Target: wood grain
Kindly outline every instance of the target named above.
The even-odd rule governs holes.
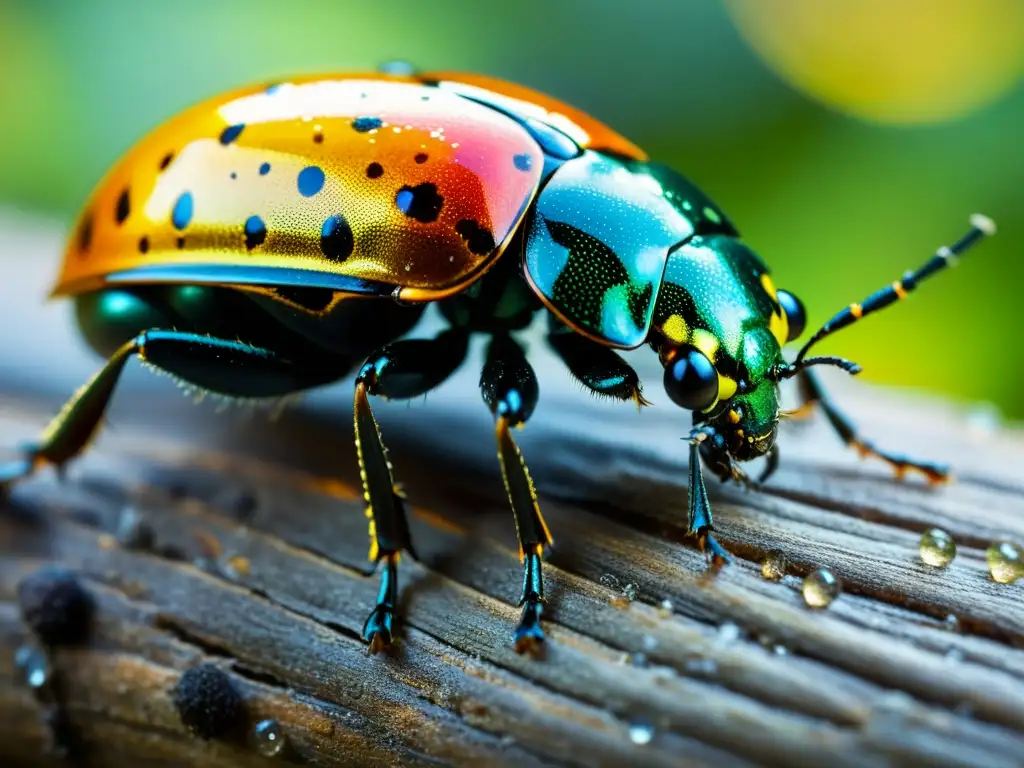
[[[260,760],[246,744],[195,740],[181,725],[169,695],[182,671],[207,660],[224,668],[245,698],[249,719],[276,717],[289,735],[289,761],[314,765],[1024,765],[1024,610],[1020,585],[997,585],[987,577],[983,551],[994,538],[1024,539],[1024,434],[947,403],[829,377],[841,401],[871,436],[893,448],[952,462],[959,482],[944,490],[893,481],[885,467],[849,455],[819,420],[782,435],[783,467],[762,493],[709,482],[717,528],[736,560],[713,580],[685,534],[685,416],[649,385],[656,407],[645,412],[591,400],[574,386],[535,339],[530,353],[541,376],[542,404],[520,438],[557,544],[548,564],[547,655],[540,661],[515,655],[509,644],[521,576],[513,531],[494,457],[489,416],[475,388],[479,357],[424,403],[374,404],[398,474],[415,506],[411,525],[421,561],[402,560],[402,642],[393,656],[369,657],[357,635],[376,594],[376,579],[365,575],[367,540],[351,438],[350,384],[328,388],[276,420],[188,403],[167,380],[131,374],[122,386],[108,430],[62,484],[47,472],[15,489],[0,518],[0,754],[15,764],[48,764],[42,712],[13,669],[13,651],[29,638],[14,599],[18,581],[44,564],[58,562],[78,570],[100,607],[91,645],[55,653],[66,707],[88,765],[254,765]],[[30,438],[94,367],[55,308],[35,309],[54,261],[55,229],[0,216],[0,278],[20,287],[0,313],[0,446]],[[124,549],[110,537],[127,505],[152,524],[159,548],[178,547],[186,560]],[[841,576],[845,593],[828,610],[810,611],[799,595],[800,576],[825,565]],[[960,555],[945,571],[919,563],[919,532],[934,524],[956,537]],[[768,547],[786,551],[791,567],[782,583],[763,581],[758,565]],[[646,746],[632,743],[628,727],[641,720],[653,723],[656,735]],[[659,381],[648,355],[633,360],[650,381]],[[635,602],[618,600],[624,584],[636,585]],[[229,558],[244,558],[249,568],[227,568]]]

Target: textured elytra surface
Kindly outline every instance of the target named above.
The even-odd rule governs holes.
[[[871,437],[892,448],[953,463],[960,481],[946,490],[893,482],[884,465],[857,462],[818,421],[782,434],[782,468],[762,494],[708,482],[717,528],[737,560],[713,581],[702,578],[703,560],[685,540],[685,415],[670,406],[638,355],[654,410],[594,403],[553,366],[538,342],[530,349],[541,375],[541,405],[519,439],[536,479],[557,546],[548,564],[548,657],[541,663],[514,655],[508,641],[520,585],[514,530],[493,456],[490,418],[475,389],[479,359],[423,404],[375,404],[399,476],[411,498],[413,532],[422,560],[401,563],[403,642],[396,658],[368,657],[356,634],[376,594],[376,581],[363,575],[367,543],[351,437],[348,386],[333,388],[274,423],[189,404],[163,379],[130,375],[111,414],[111,427],[61,486],[47,473],[18,489],[0,517],[0,755],[14,764],[41,763],[47,737],[40,710],[13,670],[13,650],[28,637],[15,608],[15,584],[47,562],[75,568],[97,602],[97,629],[89,648],[59,654],[68,714],[94,765],[253,765],[256,754],[243,745],[190,737],[172,703],[183,670],[208,661],[223,665],[245,700],[249,722],[276,717],[301,758],[314,765],[477,763],[531,765],[1014,765],[1024,749],[1024,636],[1019,585],[996,585],[985,576],[984,549],[996,538],[1024,539],[1021,433],[948,406],[830,378],[838,397]],[[10,446],[31,435],[98,363],[74,344],[59,307],[37,305],[56,235],[10,231],[0,228],[1,276],[17,287],[7,309],[23,321],[1,328],[0,444]],[[826,612],[806,609],[792,580],[824,565],[841,577],[845,592]],[[153,526],[153,551],[111,547],[108,539],[127,501]],[[956,538],[960,554],[945,571],[918,562],[918,535],[936,524]],[[759,561],[770,547],[787,553],[789,578],[780,583],[761,579]],[[649,745],[633,744],[629,726],[640,716],[655,726]],[[627,583],[636,587],[636,602],[620,600]]]
[[[108,174],[87,204],[68,247],[57,293],[73,293],[93,288],[112,275],[129,270],[192,264],[303,269],[419,289],[442,289],[463,281],[476,272],[511,234],[534,194],[544,164],[541,150],[522,127],[501,113],[447,91],[414,83],[366,79],[324,79],[235,92],[182,113],[146,137]]]

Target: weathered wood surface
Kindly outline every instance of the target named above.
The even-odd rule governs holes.
[[[645,412],[590,400],[534,345],[542,375],[542,404],[521,437],[558,547],[547,564],[546,659],[520,658],[509,645],[520,581],[514,531],[494,459],[490,420],[475,388],[475,361],[425,403],[380,405],[379,421],[415,510],[412,525],[421,560],[401,562],[403,631],[393,657],[369,657],[357,635],[376,594],[376,579],[364,575],[367,540],[351,438],[350,387],[332,387],[274,421],[189,403],[164,378],[128,376],[103,436],[62,485],[48,472],[16,488],[0,519],[0,757],[15,764],[49,764],[39,706],[17,680],[12,654],[28,637],[14,600],[17,581],[44,563],[61,562],[82,574],[101,609],[90,647],[57,653],[68,711],[90,765],[252,765],[261,760],[243,744],[204,742],[187,735],[169,695],[182,670],[206,660],[222,666],[244,694],[251,718],[276,717],[285,726],[295,762],[322,765],[1024,765],[1024,609],[1022,585],[996,585],[986,575],[983,549],[996,538],[1024,539],[1024,435],[938,402],[837,380],[835,389],[870,434],[896,448],[953,462],[959,482],[946,490],[893,481],[884,466],[857,461],[818,422],[785,431],[781,470],[762,494],[708,481],[721,539],[736,560],[714,580],[702,576],[703,559],[685,538],[685,415],[666,404],[653,375],[649,393],[659,404]],[[53,266],[59,234],[8,223],[0,229],[0,447],[30,438],[95,365],[61,321],[66,310],[34,308]],[[124,550],[109,537],[126,504],[146,515],[161,547],[178,546],[188,561]],[[846,592],[825,612],[806,609],[795,586],[799,576],[822,565],[840,575]],[[918,534],[934,524],[954,534],[961,553],[946,571],[919,563]],[[784,584],[762,581],[758,562],[769,547],[785,550],[792,563]],[[657,733],[648,745],[632,744],[627,729],[638,717],[651,720]],[[638,600],[620,608],[604,575],[637,586]],[[216,540],[222,564],[191,561],[211,549]],[[223,567],[231,555],[248,559],[249,570]],[[736,624],[743,634],[729,643],[718,628]],[[34,337],[48,342],[44,351],[28,347]]]

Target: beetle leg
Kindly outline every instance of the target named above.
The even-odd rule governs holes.
[[[757,479],[757,484],[764,484],[774,474],[778,467],[779,461],[779,450],[777,445],[773,445],[766,458],[766,465]]]
[[[142,332],[116,350],[101,370],[72,396],[44,431],[38,441],[25,447],[23,458],[0,468],[0,487],[26,477],[42,466],[51,465],[59,469],[85,449],[96,434],[125,364],[133,355],[152,365],[182,378],[200,387],[228,395],[256,397],[283,395],[341,375],[349,365],[348,360],[338,369],[333,362],[304,368],[273,351],[236,341],[183,332],[153,329]]]
[[[509,501],[514,515],[524,571],[523,587],[519,604],[522,608],[522,615],[513,635],[517,652],[541,653],[544,635],[540,622],[545,600],[541,561],[542,554],[553,542],[548,528],[541,514],[534,486],[524,459],[510,432],[510,428],[524,425],[534,410],[539,394],[537,379],[520,346],[510,336],[495,336],[490,343],[480,382],[482,396],[496,418],[495,432],[499,461]]]
[[[689,490],[688,531],[697,537],[698,543],[708,560],[709,567],[712,571],[716,571],[730,560],[728,555],[711,533],[713,527],[711,506],[703,479],[701,463],[701,448],[704,443],[714,441],[718,436],[707,428],[695,428],[688,439],[690,444],[689,455]]]
[[[363,626],[363,637],[374,654],[391,645],[398,590],[396,566],[402,549],[414,556],[402,496],[397,490],[390,462],[368,399],[370,394],[396,399],[416,397],[439,385],[460,365],[465,356],[467,339],[463,332],[447,331],[433,340],[405,340],[386,346],[366,360],[356,378],[354,405],[354,420],[357,451],[369,521],[370,548],[369,559],[376,564],[384,563],[377,602]]]
[[[562,326],[548,334],[547,340],[573,377],[589,390],[597,395],[635,403],[638,409],[651,404],[643,396],[639,377],[631,366],[610,348],[592,341]]]
[[[888,463],[894,470],[898,478],[902,478],[909,470],[919,472],[932,484],[946,483],[950,478],[950,472],[947,466],[936,463],[915,460],[907,456],[880,449],[871,442],[860,437],[854,425],[846,415],[839,410],[824,390],[817,376],[809,369],[799,371],[798,378],[802,398],[807,406],[820,406],[832,427],[845,444],[855,449],[862,457],[874,456]]]

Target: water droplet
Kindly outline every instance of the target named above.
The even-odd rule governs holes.
[[[986,552],[986,559],[992,579],[998,583],[1009,584],[1024,576],[1024,563],[1020,546],[1008,541],[993,543]]]
[[[659,616],[664,619],[671,618],[674,612],[674,605],[670,599],[667,598],[662,600],[659,606],[658,611]]]
[[[32,689],[37,697],[44,697],[47,692],[51,676],[51,672],[46,655],[36,647],[27,644],[20,647],[15,654],[15,666],[19,670],[22,681]]]
[[[921,535],[919,548],[921,560],[928,565],[939,568],[945,568],[952,562],[957,553],[956,543],[947,532],[939,528],[930,528]]]
[[[777,656],[787,656],[789,652],[785,645],[780,644],[776,644],[772,646],[772,653]]]
[[[632,721],[629,726],[629,738],[632,743],[638,745],[647,745],[653,740],[655,733],[655,728],[652,722],[645,718],[639,718]]]
[[[959,648],[950,648],[945,654],[945,660],[950,663],[961,663],[964,659],[964,654]]]
[[[637,651],[639,652],[628,653],[626,659],[627,663],[633,666],[640,667],[647,667],[648,659],[645,653]]]
[[[657,649],[658,645],[658,639],[651,635],[644,635],[642,639],[642,646],[645,652],[650,653]]]
[[[683,664],[684,671],[690,674],[701,676],[713,676],[717,671],[717,663],[714,659],[706,657],[700,658],[690,658],[685,660]]]
[[[783,551],[776,549],[770,549],[765,554],[761,567],[762,575],[764,579],[773,581],[780,580],[786,573],[788,565],[788,559]]]
[[[599,583],[604,586],[613,589],[617,589],[620,583],[617,577],[609,573],[607,573],[600,576]]]
[[[225,577],[236,581],[248,576],[251,570],[251,565],[249,559],[240,555],[229,555],[224,557],[220,563],[219,570]]]
[[[283,730],[279,722],[273,719],[266,719],[259,722],[253,727],[252,734],[253,745],[257,752],[266,757],[274,757],[281,754],[286,744],[286,738]]]
[[[638,594],[638,586],[632,583],[628,583],[622,588],[623,596],[630,602],[636,601]]]
[[[726,644],[732,643],[739,639],[741,635],[741,631],[739,626],[732,622],[725,622],[717,629],[717,639],[719,643]]]
[[[154,546],[154,532],[151,526],[135,508],[128,506],[121,511],[116,532],[116,540],[121,547],[131,550],[148,551]]]
[[[944,618],[943,626],[946,630],[955,632],[959,630],[959,618],[951,613]]]
[[[840,582],[832,572],[824,567],[808,574],[804,581],[802,590],[804,599],[807,605],[813,608],[826,608],[837,598],[841,591]]]

